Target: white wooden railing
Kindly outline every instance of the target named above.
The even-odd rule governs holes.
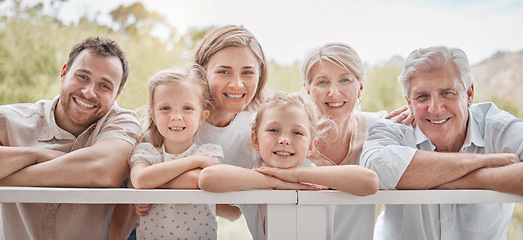
[[[523,196],[509,194],[486,190],[424,190],[408,191],[404,190],[392,191],[380,191],[376,194],[364,197],[360,197],[337,191],[306,191],[284,190],[255,190],[224,193],[213,193],[196,190],[160,190],[110,189],[88,188],[48,188],[26,187],[0,187],[0,202],[41,203],[72,203],[93,204],[116,203],[138,203],[213,204],[233,203],[242,204],[267,204],[267,217],[266,227],[268,239],[275,240],[302,239],[323,239],[325,235],[325,222],[326,217],[324,208],[325,204],[347,204],[351,205],[366,204],[430,204],[463,203],[521,202],[523,202]]]

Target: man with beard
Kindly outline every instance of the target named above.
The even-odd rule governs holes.
[[[126,159],[140,133],[140,126],[135,112],[117,107],[116,101],[129,74],[129,67],[124,53],[115,41],[98,37],[89,37],[74,46],[69,55],[69,59],[62,69],[60,94],[52,100],[41,100],[33,104],[16,104],[0,106],[0,186],[71,187],[119,187],[128,175],[128,167]],[[57,204],[2,203],[3,238],[8,239],[107,239],[110,219],[115,205]]]

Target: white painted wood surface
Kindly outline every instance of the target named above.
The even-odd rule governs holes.
[[[297,213],[297,204],[288,205],[290,204],[267,204],[267,217],[265,220],[266,232],[265,236],[267,240],[279,240],[300,239],[297,235],[297,223],[296,219]]]
[[[42,203],[81,203],[86,204],[109,203],[156,203],[197,204],[214,203],[219,204],[223,203],[248,204],[296,204],[297,194],[295,190],[281,190],[277,191],[269,190],[254,190],[223,193],[214,193],[197,190],[166,190],[162,189],[142,190],[122,188],[50,188],[28,187],[0,187],[0,202]]]
[[[212,203],[221,204],[225,203],[238,204],[267,204],[267,217],[266,222],[267,238],[273,240],[286,239],[322,239],[325,235],[325,225],[326,219],[324,206],[328,204],[431,204],[464,203],[517,202],[523,202],[523,196],[497,192],[488,190],[416,190],[380,191],[376,194],[364,197],[360,197],[337,191],[306,191],[284,190],[254,190],[223,193],[212,193],[199,190],[141,190],[120,188],[116,189],[81,188],[49,188],[27,187],[0,187],[0,202],[41,203],[81,203],[85,204],[122,203],[164,203],[183,204],[190,203],[195,204]]]
[[[470,203],[517,202],[523,202],[523,196],[487,190],[381,190],[376,194],[370,196],[362,197],[355,196],[347,193],[330,190],[326,191],[298,191],[299,205],[349,204],[351,205],[366,204],[445,204],[452,203],[463,204]]]

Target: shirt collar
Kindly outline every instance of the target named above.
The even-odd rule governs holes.
[[[186,150],[182,153],[178,154],[171,154],[166,152],[165,149],[165,144],[162,144],[161,151],[164,153],[165,159],[164,158],[165,161],[173,159],[177,159],[185,157],[192,155],[194,155],[194,152],[198,149],[198,145],[196,145],[193,141],[193,144]]]
[[[484,147],[484,140],[482,136],[480,128],[476,120],[469,109],[469,116],[467,130],[467,134],[465,140],[461,149],[475,145],[475,146]],[[414,136],[416,144],[418,147],[418,149],[430,150],[435,151],[436,147],[424,134],[418,127],[415,127],[414,132]]]
[[[55,114],[55,110],[58,102],[59,96],[56,96],[52,101],[45,103],[44,108],[44,120],[42,126],[42,130],[38,139],[40,141],[48,141],[54,138],[59,139],[75,139],[74,135],[71,134],[60,128],[56,123]]]
[[[469,109],[469,116],[467,136],[464,142],[463,147],[463,148],[472,146],[473,145],[480,147],[484,147],[485,146],[485,142],[483,136],[482,137],[482,132],[478,123],[478,122],[475,117]]]
[[[45,103],[44,108],[44,121],[42,125],[42,130],[38,139],[40,141],[48,141],[54,138],[61,140],[76,139],[76,137],[72,134],[59,127],[56,122],[55,115],[55,111],[59,100],[59,96],[57,96],[51,101]],[[87,131],[88,131],[96,126],[97,122],[95,122],[88,127],[81,135]]]

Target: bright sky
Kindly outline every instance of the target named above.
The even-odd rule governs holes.
[[[498,51],[516,51],[523,50],[523,1],[517,0],[366,0],[359,1],[337,0],[302,0],[298,1],[272,0],[247,1],[243,0],[197,0],[193,1],[171,0],[147,0],[142,2],[149,11],[155,11],[166,15],[169,21],[183,33],[188,26],[199,26],[233,24],[241,24],[251,31],[259,40],[267,57],[282,63],[290,63],[302,59],[306,52],[329,42],[344,42],[354,47],[365,62],[374,63],[387,60],[396,54],[405,57],[416,48],[440,45],[462,48],[468,55],[471,64],[477,63]],[[66,19],[76,19],[83,15],[93,16],[97,11],[101,14],[98,19],[109,19],[109,12],[122,4],[128,6],[136,1],[126,0],[88,0],[70,0],[62,10],[61,15]]]

